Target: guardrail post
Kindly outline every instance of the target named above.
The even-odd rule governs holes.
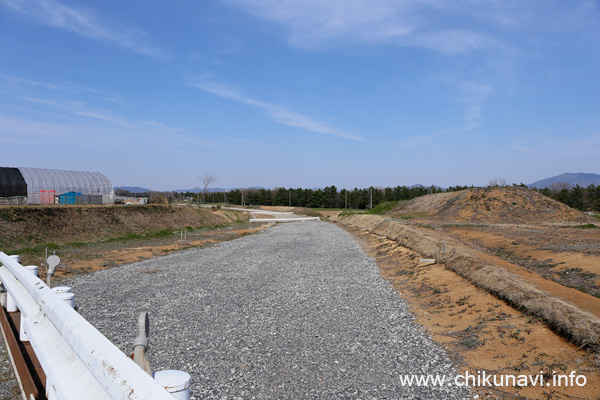
[[[56,294],[72,308],[74,309],[75,307],[75,295],[76,294],[72,293],[72,288],[67,286],[61,286],[53,288],[52,287],[52,291]]]
[[[177,370],[162,370],[154,373],[154,379],[161,385],[177,400],[190,400],[191,395],[190,390],[190,382],[191,378],[189,374],[185,372]]]
[[[20,324],[20,338],[21,342],[26,342],[30,341],[26,333],[25,328],[26,320],[25,322],[26,317],[22,314],[21,313]],[[38,277],[38,267],[33,265],[28,265],[30,266],[25,266],[24,268],[35,276]]]
[[[7,290],[7,295],[6,306],[7,312],[14,312],[18,311],[17,305],[16,304],[14,300],[8,291]],[[9,257],[16,261],[16,262],[20,264],[20,256],[18,255],[10,255]]]

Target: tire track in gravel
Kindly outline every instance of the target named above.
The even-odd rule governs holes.
[[[81,314],[127,354],[131,353],[131,343],[136,334],[137,315],[142,311],[150,311],[150,360],[154,369],[183,369],[192,376],[192,394],[194,398],[245,399],[352,399],[459,399],[472,397],[467,389],[455,387],[402,387],[399,374],[437,374],[453,377],[456,372],[444,351],[427,336],[408,311],[406,303],[380,275],[376,265],[347,232],[333,225],[319,222],[281,224],[257,234],[202,249],[191,250],[70,279],[66,283],[73,287]]]

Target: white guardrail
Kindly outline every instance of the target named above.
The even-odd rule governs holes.
[[[35,352],[47,378],[46,383],[47,396],[49,400],[114,399],[156,399],[173,400],[174,396],[129,358],[49,288],[44,282],[29,272],[15,260],[0,251],[0,279],[9,295],[16,304],[21,313],[22,328]]]

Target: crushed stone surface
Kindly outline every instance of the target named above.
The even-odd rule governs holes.
[[[449,382],[457,373],[443,349],[434,343],[409,313],[407,304],[380,275],[374,260],[368,256],[348,233],[333,225],[316,221],[280,224],[260,233],[201,249],[191,250],[72,278],[63,283],[73,287],[79,312],[102,333],[127,354],[131,353],[133,340],[137,335],[137,320],[140,312],[148,311],[150,315],[150,363],[155,370],[174,369],[186,371],[191,375],[191,391],[193,399],[466,399],[474,396],[468,389],[448,385],[423,387],[402,385],[400,375],[429,374],[445,376]]]

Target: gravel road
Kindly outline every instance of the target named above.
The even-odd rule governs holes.
[[[13,371],[12,364],[5,346],[5,343],[0,334],[0,400],[21,400],[22,398],[19,386]]]
[[[298,222],[278,225],[260,233],[199,250],[192,250],[73,278],[65,283],[73,287],[80,313],[127,354],[131,351],[131,344],[136,334],[137,315],[142,311],[150,312],[151,332],[150,362],[155,369],[183,369],[192,376],[192,397],[198,399],[454,399],[471,398],[471,392],[455,387],[403,387],[398,377],[403,374],[438,374],[450,377],[456,374],[445,352],[428,337],[407,310],[407,305],[379,274],[377,267],[348,233],[333,225],[322,222]]]

